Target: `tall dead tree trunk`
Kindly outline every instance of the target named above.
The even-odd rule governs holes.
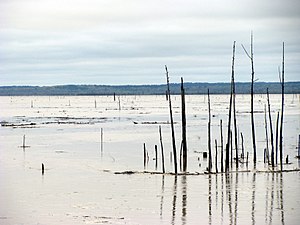
[[[253,34],[251,31],[251,39],[250,52],[250,56],[244,47],[242,44],[242,46],[246,54],[249,58],[251,63],[251,120],[252,136],[253,154],[253,158],[254,166],[256,166],[257,157],[256,156],[256,145],[255,130],[254,111],[254,77],[255,73],[254,70],[254,66],[253,47]]]
[[[212,160],[211,143],[211,116],[210,101],[209,88],[208,91],[208,112],[209,116],[208,129],[208,152],[209,156],[208,167],[208,171],[210,174],[212,167]]]
[[[181,78],[181,91],[182,109],[182,156],[183,172],[186,172],[187,170],[187,148],[186,131],[186,120],[185,103],[185,92],[183,84],[183,78]]]
[[[271,114],[271,109],[270,105],[269,92],[267,87],[267,100],[268,104],[269,120],[270,129],[271,143],[271,163],[273,168],[275,166],[274,161],[274,146],[273,131],[272,119]]]
[[[233,90],[233,82],[232,78],[234,77],[234,70],[235,52],[235,42],[234,40],[233,47],[232,65],[231,88],[230,100],[229,107],[229,116],[228,120],[227,135],[226,153],[225,166],[225,170],[227,173],[229,168],[229,164],[230,158],[229,160],[230,143],[231,121],[232,106]]]
[[[169,76],[167,66],[165,66],[166,74],[167,84],[167,88],[169,103],[170,119],[171,125],[172,143],[173,152],[174,162],[174,169],[176,175],[177,173],[177,157],[176,148],[175,133],[173,120],[172,107],[170,91],[169,78]]]
[[[225,171],[224,170],[223,161],[224,160],[223,157],[223,137],[222,124],[222,120],[220,120],[220,132],[221,138],[220,136],[221,140],[221,172]]]
[[[235,101],[236,97],[235,92],[235,88],[234,71],[234,64],[233,62],[232,73],[232,87],[233,103],[233,108],[234,130],[235,140],[236,162],[236,168],[238,168],[238,162],[239,164],[238,157],[239,159],[238,152],[238,133],[237,129],[236,112],[236,106]],[[235,42],[234,40],[233,51],[233,61],[234,63],[235,53]]]
[[[284,105],[284,41],[283,43],[282,64],[282,69],[281,86],[282,90],[281,109],[281,114],[280,127],[279,144],[280,158],[280,162],[281,166],[280,167],[282,171],[283,167],[282,163],[283,164],[282,160],[283,156],[283,123]]]

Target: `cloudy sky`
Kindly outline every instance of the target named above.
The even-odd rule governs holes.
[[[286,46],[286,81],[300,81],[300,0],[153,0],[149,1],[135,0],[0,0],[0,86],[11,85],[50,85],[73,84],[156,84],[165,82],[164,64],[168,66],[172,82],[178,82],[182,75],[186,82],[230,82],[232,46],[233,40],[237,41],[236,58],[236,80],[243,82],[250,81],[250,63],[240,44],[249,47],[251,29],[254,34],[254,54],[256,77],[261,81],[278,81],[278,67],[281,63],[283,40]]]

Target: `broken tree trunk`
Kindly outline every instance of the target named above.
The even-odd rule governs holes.
[[[249,58],[251,63],[251,122],[252,136],[253,154],[253,158],[254,166],[256,166],[256,144],[255,131],[254,112],[254,77],[255,73],[254,70],[254,66],[253,47],[253,34],[251,31],[251,37],[250,52],[250,56],[244,47],[242,44],[242,46],[246,54]]]
[[[272,124],[271,109],[269,96],[269,92],[267,87],[267,99],[268,105],[269,121],[270,128],[271,144],[271,164],[273,168],[275,166],[274,161],[274,147],[273,132],[273,126]]]
[[[183,78],[181,78],[181,91],[182,109],[182,166],[183,172],[186,172],[187,170],[187,148],[186,131],[186,120],[185,103],[185,91],[183,85]]]
[[[169,76],[167,66],[165,66],[166,74],[167,84],[167,88],[169,103],[170,119],[171,125],[172,141],[173,152],[174,162],[174,166],[175,174],[177,174],[177,157],[176,148],[175,133],[173,120],[172,107],[170,91],[169,78]]]
[[[221,172],[225,171],[224,170],[223,161],[224,160],[223,157],[223,139],[222,124],[222,120],[220,120],[220,128],[221,142]]]
[[[211,118],[210,101],[209,88],[208,91],[208,112],[209,116],[208,129],[208,156],[209,154],[208,163],[208,171],[210,174],[212,167],[212,160],[211,143]]]
[[[230,141],[231,123],[232,104],[233,90],[233,84],[232,77],[234,77],[234,70],[235,52],[235,42],[234,40],[233,47],[232,65],[231,88],[230,96],[229,109],[228,123],[227,132],[227,138],[226,151],[225,168],[225,172],[228,172],[229,166],[229,161]]]
[[[233,110],[234,130],[235,140],[236,162],[236,168],[238,168],[238,162],[239,164],[238,157],[239,159],[238,152],[238,133],[237,129],[236,112],[236,106],[235,101],[236,97],[235,90],[234,70],[234,64],[233,62],[232,73],[232,90],[233,100],[232,98]],[[233,61],[234,63],[235,53],[235,42],[234,40],[233,51]]]
[[[283,41],[282,65],[282,72],[281,85],[282,91],[281,108],[281,116],[280,125],[279,144],[280,162],[280,167],[282,171],[283,167],[283,163],[282,161],[283,155],[283,123],[284,105],[284,43]]]
[[[164,158],[164,152],[162,139],[161,126],[159,126],[159,130],[160,140],[161,149],[162,161],[162,172],[165,173],[165,169]]]

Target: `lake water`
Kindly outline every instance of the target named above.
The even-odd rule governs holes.
[[[2,125],[0,131],[0,224],[300,224],[300,171],[294,171],[300,168],[300,163],[295,157],[298,153],[297,145],[300,132],[300,95],[285,95],[284,132],[284,160],[288,154],[290,163],[282,165],[287,172],[279,173],[277,166],[273,171],[271,167],[263,162],[263,151],[266,146],[264,116],[264,107],[267,103],[265,95],[255,95],[255,118],[258,162],[255,169],[252,162],[252,145],[250,119],[250,95],[237,95],[236,103],[238,132],[243,133],[245,152],[249,152],[249,164],[241,163],[237,170],[234,163],[229,173],[203,174],[207,166],[207,160],[203,158],[202,152],[207,150],[207,130],[208,116],[207,96],[199,95],[187,95],[186,100],[188,156],[188,171],[190,175],[171,175],[174,170],[170,154],[172,150],[168,103],[164,96],[117,96],[115,100],[112,96],[54,96],[0,97],[0,118]],[[211,95],[212,125],[213,172],[215,172],[215,150],[214,139],[218,141],[218,167],[220,171],[220,120],[223,121],[224,146],[227,139],[227,125],[229,95]],[[180,96],[172,96],[177,150],[179,152],[181,140],[181,117]],[[143,173],[143,171],[161,172],[160,146],[158,128],[161,124],[167,175]],[[281,95],[270,95],[273,126],[274,131],[276,123],[276,115],[280,108]],[[143,151],[144,142],[149,156],[149,161],[144,169]],[[156,163],[154,145],[158,145],[158,159]],[[114,174],[125,171],[139,172],[132,174]],[[42,162],[46,167],[43,176],[41,169]],[[239,154],[241,154],[241,139],[239,134]],[[103,129],[103,142],[101,146],[101,129]],[[24,134],[26,148],[21,147],[23,143]]]

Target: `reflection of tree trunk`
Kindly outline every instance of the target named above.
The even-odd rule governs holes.
[[[269,187],[267,186],[266,188],[265,203],[265,224],[267,224],[268,220],[268,215],[269,207],[268,203],[269,205]],[[267,182],[266,182],[268,186],[269,184],[269,172],[267,175]]]
[[[177,191],[177,175],[175,175],[174,180],[174,185],[173,194],[172,211],[172,219],[171,224],[174,225],[175,223],[176,211],[176,207]]]
[[[234,223],[235,225],[238,224],[237,221],[238,203],[238,189],[237,191],[238,187],[238,175],[239,177],[238,173],[236,173],[235,186],[235,202],[234,217]]]
[[[161,194],[160,209],[160,218],[162,219],[163,208],[164,198],[164,181],[165,177],[166,176],[162,175],[162,181]]]
[[[274,173],[272,173],[272,177],[271,188],[271,199],[270,204],[272,205],[270,205],[269,220],[269,224],[271,225],[272,223],[273,214],[274,204]]]
[[[211,197],[212,193],[211,188],[212,185],[211,174],[209,174],[208,181],[209,182],[208,185],[209,185],[208,188],[208,206],[209,220],[209,224],[211,225],[212,223],[212,201]]]
[[[221,221],[222,223],[220,224],[223,224],[223,220],[224,208],[224,176],[222,172],[221,175]]]
[[[280,174],[280,203],[281,217],[281,221],[282,225],[286,224],[285,223],[284,218],[284,211],[283,200],[284,202],[283,197],[283,176],[281,172]]]
[[[228,201],[229,217],[229,224],[233,224],[232,206],[231,191],[231,179],[230,174],[227,173],[225,179],[226,177],[226,192]]]
[[[187,184],[186,179],[188,178],[184,175],[183,175],[181,180],[182,182],[182,224],[184,225],[186,224],[187,208]]]
[[[252,202],[251,215],[252,225],[253,225],[257,224],[255,222],[255,203],[256,187],[256,174],[254,171],[253,175],[252,184],[252,200],[251,204]]]

